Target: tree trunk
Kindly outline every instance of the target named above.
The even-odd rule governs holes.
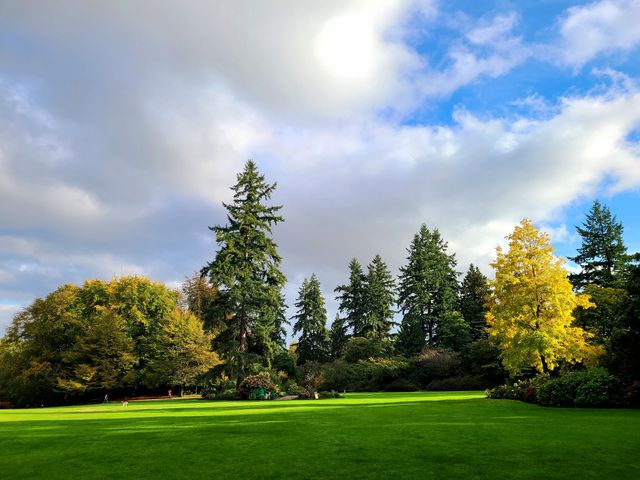
[[[543,373],[548,373],[549,371],[549,369],[546,361],[544,356],[542,355],[540,356],[543,369]]]
[[[240,316],[239,323],[240,336],[239,343],[239,347],[238,352],[242,353],[246,352],[247,348],[247,338],[248,324],[246,314],[243,312],[238,315]]]

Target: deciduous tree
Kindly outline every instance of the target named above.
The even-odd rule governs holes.
[[[601,352],[600,348],[589,345],[588,340],[592,336],[574,324],[573,310],[578,306],[585,308],[592,306],[587,295],[575,295],[561,259],[555,257],[547,235],[537,230],[529,219],[524,219],[507,238],[509,242],[509,249],[505,252],[498,246],[496,260],[491,264],[495,271],[495,280],[491,281],[492,293],[487,319],[490,335],[501,348],[503,365],[514,375],[526,367],[532,367],[541,372],[554,370],[560,361],[573,362],[590,362]]]

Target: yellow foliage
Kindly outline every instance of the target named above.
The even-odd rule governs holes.
[[[495,279],[490,282],[492,293],[488,301],[489,311],[486,315],[490,336],[501,347],[503,364],[514,375],[526,367],[534,367],[540,372],[552,370],[557,366],[559,361],[593,363],[601,353],[601,348],[588,343],[591,334],[574,325],[573,311],[578,306],[585,308],[593,307],[588,295],[575,295],[563,264],[564,260],[555,256],[547,234],[538,231],[529,219],[524,219],[507,238],[510,246],[506,253],[498,246],[496,260],[491,265],[496,270]]]

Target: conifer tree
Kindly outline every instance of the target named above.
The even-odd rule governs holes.
[[[511,374],[516,374],[526,367],[532,367],[542,372],[553,370],[561,360],[572,363],[591,361],[601,353],[601,348],[587,344],[591,335],[574,324],[573,310],[578,306],[588,308],[593,306],[586,295],[574,295],[563,264],[563,260],[554,256],[548,235],[538,231],[528,219],[524,219],[507,238],[510,246],[506,253],[498,246],[496,261],[491,264],[496,271],[495,280],[491,281],[492,291],[487,319],[490,337],[494,339],[502,351],[502,360],[505,367]]]
[[[339,303],[339,311],[343,314],[347,326],[351,328],[354,337],[364,336],[365,325],[368,307],[366,301],[366,278],[361,265],[355,257],[349,264],[350,275],[348,284],[336,287],[335,292],[340,293],[336,298]]]
[[[293,331],[294,335],[300,333],[297,348],[298,364],[302,365],[308,362],[322,362],[327,359],[329,347],[329,333],[326,327],[327,315],[318,278],[313,274],[309,280],[305,279],[299,290],[298,300],[295,304],[298,312],[291,318],[295,320]]]
[[[349,335],[347,333],[347,326],[346,321],[337,314],[330,328],[330,350],[331,358],[336,359],[342,355],[343,349],[349,339]]]
[[[608,207],[595,200],[582,227],[575,227],[582,240],[577,256],[569,258],[581,267],[581,272],[569,276],[575,288],[580,289],[591,283],[602,287],[613,287],[620,286],[623,282],[621,276],[627,261],[626,248],[622,240],[623,226],[610,211]]]
[[[283,314],[285,306],[281,292],[286,280],[280,269],[281,258],[277,250],[277,246],[271,236],[272,227],[284,219],[278,213],[282,206],[271,206],[266,204],[276,188],[276,184],[269,184],[259,172],[254,162],[250,160],[245,165],[243,172],[238,174],[236,183],[232,188],[234,193],[232,203],[222,203],[227,211],[227,225],[210,227],[215,234],[219,248],[213,261],[203,268],[201,273],[208,276],[210,282],[218,287],[219,302],[223,311],[226,327],[216,339],[229,373],[241,381],[244,376],[250,356],[268,365],[274,349],[273,338]]]
[[[439,231],[435,228],[432,232],[423,224],[413,240],[408,250],[407,266],[401,267],[398,294],[398,304],[403,315],[403,322],[419,322],[422,330],[422,336],[428,345],[433,346],[437,344],[437,329],[438,323],[447,313],[454,312],[457,292],[456,256],[447,254],[447,244],[442,238]],[[407,325],[406,331],[418,332]]]
[[[478,267],[470,264],[469,269],[465,276],[461,285],[459,302],[460,310],[466,322],[469,324],[471,337],[475,340],[486,337],[486,321],[485,316],[486,312],[485,303],[489,294],[488,280],[480,271]]]
[[[363,332],[363,336],[380,340],[388,338],[391,329],[395,322],[393,320],[394,313],[393,306],[395,302],[395,282],[387,266],[383,261],[380,255],[376,255],[373,260],[368,266],[368,271],[366,279],[366,293],[365,295],[367,310]]]
[[[417,354],[421,352],[425,345],[425,337],[423,327],[420,319],[407,313],[401,321],[399,330],[395,340],[395,348],[398,353],[409,357]]]

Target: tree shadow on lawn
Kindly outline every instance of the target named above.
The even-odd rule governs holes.
[[[0,412],[0,429],[3,424],[29,423],[34,422],[60,422],[65,421],[74,422],[111,421],[123,418],[127,420],[145,419],[162,417],[167,418],[183,418],[198,417],[207,418],[262,415],[273,413],[278,414],[289,412],[319,412],[329,410],[360,410],[372,408],[390,408],[423,406],[427,408],[427,404],[464,404],[482,402],[486,399],[470,398],[466,399],[443,399],[436,401],[416,400],[397,402],[384,402],[354,403],[342,402],[343,399],[318,401],[308,400],[279,402],[269,401],[253,401],[221,402],[201,400],[196,406],[186,407],[166,404],[166,407],[138,408],[131,404],[127,407],[100,408],[75,411],[42,409],[14,410],[3,417]]]
[[[640,416],[628,411],[597,411],[546,409],[525,403],[476,399],[466,400],[354,403],[317,404],[312,402],[282,403],[265,408],[258,402],[191,409],[187,408],[141,409],[133,416],[104,415],[86,418],[38,419],[0,424],[0,450],[8,455],[0,463],[15,469],[24,464],[53,469],[51,478],[66,478],[64,472],[76,472],[82,478],[100,478],[99,464],[137,478],[158,478],[150,475],[214,475],[218,478],[336,478],[386,478],[395,473],[397,478],[443,478],[497,474],[490,478],[499,478],[518,469],[530,469],[530,476],[516,475],[508,478],[621,478],[640,471],[632,453],[640,447],[640,442],[625,432],[626,446],[621,439],[624,428],[640,427]],[[30,470],[23,478],[40,478]],[[578,475],[587,463],[594,468]]]

